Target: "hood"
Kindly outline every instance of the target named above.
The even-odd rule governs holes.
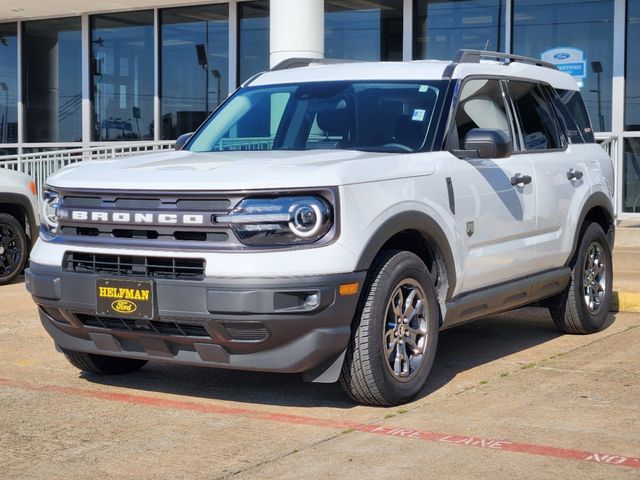
[[[49,186],[63,188],[143,190],[244,190],[336,186],[410,176],[419,157],[421,166],[418,175],[433,173],[433,162],[426,162],[425,154],[396,154],[364,152],[345,150],[310,150],[306,151],[267,151],[199,152],[175,151],[144,155],[113,160],[99,160],[74,164],[61,170],[47,180]],[[403,172],[394,175],[390,172]]]

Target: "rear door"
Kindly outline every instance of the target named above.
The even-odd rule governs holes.
[[[536,262],[536,270],[541,271],[551,269],[563,265],[567,258],[570,242],[567,242],[567,235],[573,237],[573,231],[567,231],[568,218],[574,210],[578,210],[581,199],[586,197],[590,186],[586,175],[587,169],[584,156],[579,153],[581,136],[574,126],[566,125],[567,120],[558,116],[555,93],[550,87],[533,82],[509,80],[507,85],[519,127],[522,153],[528,156],[533,166],[537,216],[536,233],[533,239]]]
[[[449,164],[449,173],[455,209],[456,236],[458,240],[457,251],[462,267],[459,282],[461,291],[469,291],[526,276],[535,264],[533,257],[534,250],[530,238],[535,232],[535,191],[531,182],[533,170],[529,156],[515,154],[508,158],[482,159],[460,159],[453,156]],[[504,130],[512,139],[516,138],[510,111],[505,100],[504,84],[499,80],[493,79],[472,78],[465,81],[461,87],[453,125],[449,135],[448,148],[455,151],[463,143],[465,135],[473,128],[490,128]],[[529,180],[513,185],[511,180],[519,176]]]

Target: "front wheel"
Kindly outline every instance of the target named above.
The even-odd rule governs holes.
[[[434,361],[438,336],[439,322],[437,297],[432,279],[426,266],[415,254],[403,251],[385,251],[379,257],[373,267],[356,315],[354,331],[348,348],[340,378],[341,384],[351,398],[360,403],[385,406],[396,405],[409,401],[423,388]]]
[[[4,285],[12,282],[24,269],[28,255],[28,240],[25,231],[17,220],[11,215],[0,213],[0,285]]]
[[[590,223],[584,231],[573,263],[569,286],[556,300],[555,305],[549,309],[556,327],[562,332],[576,334],[588,334],[602,330],[606,323],[612,296],[612,259],[611,248],[604,231],[598,223]]]

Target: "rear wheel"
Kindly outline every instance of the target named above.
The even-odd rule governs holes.
[[[439,325],[437,298],[432,279],[425,264],[413,253],[401,251],[386,251],[381,254],[371,271],[370,280],[365,289],[356,318],[356,325],[347,352],[340,379],[342,385],[351,398],[360,403],[386,406],[399,404],[410,400],[423,388],[435,358]]]
[[[135,371],[143,367],[148,362],[145,360],[132,359],[100,355],[81,352],[68,351],[64,351],[65,356],[70,363],[80,370],[94,374],[103,375],[112,375],[128,373]]]
[[[604,231],[598,223],[590,223],[584,231],[572,267],[570,282],[566,290],[558,297],[554,306],[550,307],[550,313],[557,328],[563,332],[575,334],[587,334],[602,330],[606,323],[612,296],[612,259],[611,248]]]
[[[28,254],[28,242],[26,234],[19,222],[11,215],[0,213],[0,285],[4,285],[10,283],[22,272],[25,266]]]

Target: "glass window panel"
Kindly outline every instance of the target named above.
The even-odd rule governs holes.
[[[8,24],[0,24],[0,139],[0,143],[14,143],[18,142],[17,133],[17,33],[17,28],[15,23]]]
[[[469,131],[476,128],[487,128],[503,130],[508,136],[512,137],[505,103],[500,83],[496,80],[485,79],[467,80],[462,90],[455,118],[456,129],[452,131],[451,146],[455,149],[459,149]]]
[[[626,49],[627,53],[626,58],[626,99],[625,122],[625,130],[640,131],[640,54],[635,50],[640,44],[640,0],[628,0],[627,5],[627,28]]]
[[[162,88],[161,101],[162,123],[161,139],[175,139],[181,134],[194,131],[204,120],[207,114],[216,108],[228,95],[228,40],[229,32],[227,4],[205,6],[167,9],[161,11],[161,42]]]
[[[27,142],[47,142],[82,141],[82,127],[81,44],[81,21],[79,17],[24,22],[24,52],[23,56],[25,119],[25,138]]]
[[[557,0],[514,0],[513,53],[539,58],[548,50],[560,48],[552,59],[555,63],[567,62],[580,69],[580,62],[567,57],[561,50],[568,47],[582,51],[584,64],[583,73],[584,79],[576,76],[595,131],[607,131],[611,130],[613,41],[613,0],[579,0],[558,2]]]
[[[410,82],[351,82],[345,81],[317,82],[246,88],[240,90],[220,109],[210,119],[188,146],[191,151],[351,149],[368,151],[402,153],[417,151],[425,144],[431,145],[442,103],[441,91],[448,83],[441,80],[418,83]]]
[[[623,170],[623,212],[629,212],[640,213],[640,138],[625,138],[624,143]]]
[[[374,0],[347,2],[340,0],[325,0],[325,57],[330,58],[339,58],[374,61],[402,61],[402,40],[403,4],[402,0]]]
[[[154,20],[152,10],[91,16],[91,40],[93,111],[93,124],[92,139],[98,141],[153,139],[154,103],[154,71],[153,28]]]
[[[239,23],[238,42],[238,74],[240,83],[245,81],[255,74],[269,69],[269,4],[267,0],[254,1],[238,3],[238,19]]]
[[[414,37],[413,54],[414,59],[434,59],[447,60],[452,59],[458,49],[478,49],[494,51],[503,49],[505,2],[501,0],[453,0],[449,1],[433,0],[415,0],[414,5]]]
[[[552,111],[540,86],[532,83],[516,81],[509,81],[508,84],[510,93],[519,121],[526,150],[541,150],[561,148],[562,144]]]

